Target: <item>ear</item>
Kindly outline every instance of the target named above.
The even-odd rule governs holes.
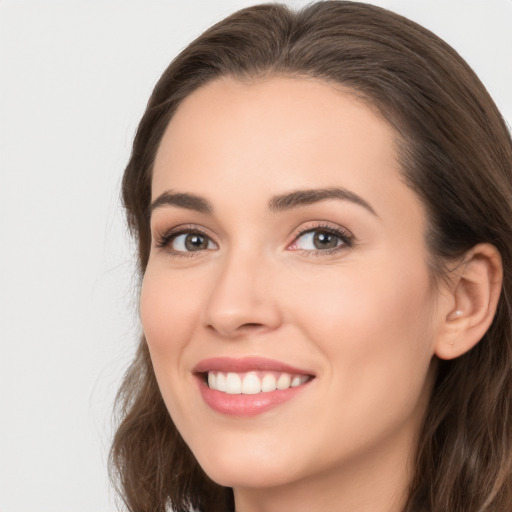
[[[449,307],[443,313],[442,325],[435,342],[435,354],[442,359],[453,359],[467,352],[479,342],[490,326],[495,315],[502,285],[503,275],[502,261],[499,252],[493,245],[485,243],[477,245],[465,254],[462,262],[453,273],[451,284]]]

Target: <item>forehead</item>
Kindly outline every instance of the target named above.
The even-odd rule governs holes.
[[[399,197],[405,198],[403,209],[418,208],[418,201],[414,193],[403,183],[397,156],[397,134],[387,122],[354,94],[318,80],[302,78],[275,77],[246,83],[230,78],[222,78],[209,83],[187,97],[178,108],[167,128],[156,155],[152,186],[152,198],[169,189],[190,192],[216,200],[234,202],[238,196],[240,209],[249,205],[241,199],[245,195],[268,195],[297,189],[342,186],[372,202],[394,209]]]
[[[307,164],[318,174],[322,156],[336,152],[347,166],[355,157],[374,156],[384,164],[396,167],[395,133],[387,123],[353,95],[318,80],[276,77],[247,83],[228,78],[222,78],[207,84],[187,97],[178,108],[167,128],[158,150],[155,162],[155,182],[159,177],[159,171],[173,172],[185,165],[190,169],[203,166],[206,156],[210,162],[228,167],[227,155],[246,163],[240,169],[240,173],[256,167],[270,168],[282,172],[285,163],[299,169]]]

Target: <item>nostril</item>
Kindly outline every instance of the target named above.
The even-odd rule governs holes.
[[[252,322],[248,322],[246,323],[242,323],[238,325],[231,325],[211,324],[207,325],[207,329],[214,331],[224,337],[231,338],[236,338],[247,335],[254,334],[265,331],[267,328],[264,323]]]

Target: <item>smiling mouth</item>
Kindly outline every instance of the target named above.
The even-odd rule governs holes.
[[[276,391],[283,391],[287,389],[297,387],[307,382],[313,378],[311,375],[297,374],[273,371],[252,371],[240,373],[233,372],[209,371],[202,374],[203,378],[210,389],[228,394],[235,395],[240,394],[251,395]]]
[[[201,361],[194,367],[193,372],[199,385],[198,389],[205,403],[213,410],[223,415],[238,417],[253,417],[275,408],[290,401],[296,396],[306,391],[317,376],[305,370],[291,366],[281,361],[258,357],[233,358],[229,357],[218,357]]]

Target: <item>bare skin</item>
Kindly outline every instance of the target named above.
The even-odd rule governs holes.
[[[458,325],[464,318],[451,319],[457,307],[456,283],[450,288],[433,288],[425,243],[426,217],[419,199],[402,181],[396,157],[394,130],[350,94],[310,79],[274,78],[247,83],[221,78],[188,96],[170,122],[156,157],[152,187],[152,200],[160,199],[151,217],[153,244],[141,294],[141,316],[158,383],[173,420],[206,473],[216,482],[234,489],[237,512],[337,512],[400,512],[410,480],[417,437],[432,385],[435,352],[446,346],[447,322]],[[302,369],[310,379],[291,399],[253,416],[236,416],[215,411],[203,400],[194,369],[203,360],[216,357],[244,358],[265,357]],[[317,190],[305,200],[292,192]],[[175,194],[194,196],[191,204]]]

